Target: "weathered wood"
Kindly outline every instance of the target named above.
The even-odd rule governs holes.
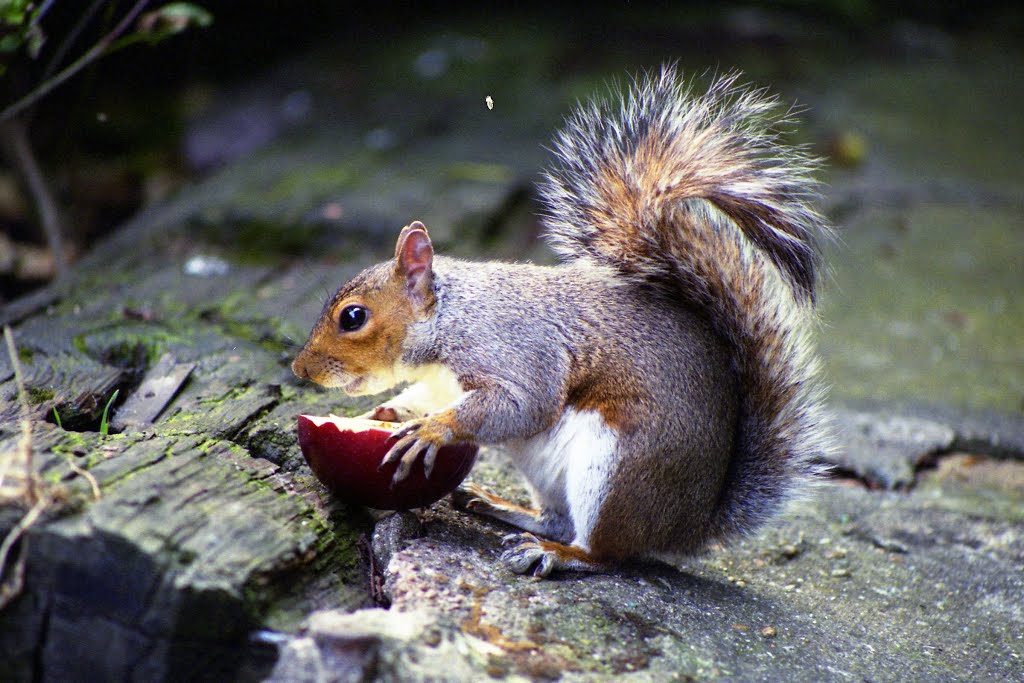
[[[289,372],[277,323],[248,306],[244,319],[233,315],[272,272],[265,267],[234,267],[231,278],[182,279],[179,266],[157,262],[135,265],[135,281],[90,293],[88,301],[67,301],[18,325],[15,332],[32,410],[37,470],[48,486],[67,490],[23,538],[28,550],[25,590],[0,616],[0,680],[223,680],[260,669],[259,649],[248,638],[259,627],[295,628],[305,613],[318,606],[354,607],[370,603],[362,557],[355,540],[371,527],[362,512],[344,513],[299,463],[292,417],[303,410],[303,397],[321,398],[319,391],[299,388]],[[18,438],[18,406],[8,361],[0,365],[0,454],[12,453]],[[104,437],[98,431],[109,397],[119,388],[128,412],[152,399],[153,383],[170,375],[167,392],[143,418],[112,420],[113,433]],[[286,450],[288,471],[250,451],[249,444],[268,443],[268,435]],[[0,508],[0,538],[20,516],[18,505]],[[88,471],[98,482],[102,498],[93,501],[91,488],[69,463]],[[262,418],[273,412],[281,417],[267,424]]]
[[[83,429],[89,426],[96,427],[101,419],[104,408],[125,377],[123,370],[96,362],[88,358],[66,354],[32,358],[22,361],[25,384],[33,414],[37,419],[60,420],[68,429]],[[18,419],[19,409],[15,400],[0,402],[0,423]]]
[[[36,448],[44,456],[39,468],[44,478],[68,489],[71,496],[28,532],[29,554],[27,591],[4,612],[0,632],[0,680],[28,679],[33,666],[40,666],[51,680],[82,680],[86,663],[89,680],[125,680],[146,671],[183,680],[224,680],[245,660],[247,636],[284,597],[289,613],[308,603],[289,577],[297,567],[319,565],[334,578],[334,602],[359,605],[366,597],[358,577],[360,562],[350,530],[330,524],[322,512],[293,490],[293,485],[272,463],[252,457],[238,445],[201,434],[169,436],[143,432],[102,437],[94,433],[67,432],[43,423],[35,429]],[[100,483],[102,499],[90,502],[87,485],[72,473],[66,458],[86,468]],[[16,435],[5,428],[0,451],[10,448]],[[136,652],[111,655],[110,644]],[[313,570],[299,584],[315,581]]]
[[[195,367],[195,363],[176,363],[173,356],[165,354],[153,368],[149,370],[137,389],[131,394],[112,419],[112,428],[116,431],[137,431],[152,424],[178,391]]]

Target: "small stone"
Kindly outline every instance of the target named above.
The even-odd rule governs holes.
[[[442,638],[440,630],[436,628],[430,628],[425,631],[423,638],[424,643],[430,647],[437,647],[441,642]]]
[[[505,678],[509,672],[509,662],[502,658],[495,656],[489,656],[485,669],[487,674],[492,678]]]
[[[760,630],[760,634],[766,638],[774,638],[777,634],[777,629],[773,626],[765,626]]]

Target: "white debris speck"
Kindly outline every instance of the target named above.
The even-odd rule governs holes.
[[[197,255],[188,259],[184,265],[183,270],[186,275],[198,277],[210,277],[223,276],[229,273],[230,267],[229,263],[223,259],[215,256]]]

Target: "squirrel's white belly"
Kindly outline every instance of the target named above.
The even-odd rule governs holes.
[[[529,438],[510,441],[505,444],[513,460],[533,488],[537,504],[543,509],[571,516],[576,537],[574,543],[586,549],[591,530],[596,522],[599,509],[606,496],[615,469],[618,440],[615,432],[596,411],[579,411],[567,407],[560,419],[551,428]]]

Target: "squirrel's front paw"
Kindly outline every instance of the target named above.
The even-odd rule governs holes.
[[[409,421],[393,433],[397,440],[385,456],[381,466],[399,461],[399,463],[392,480],[393,486],[407,477],[416,459],[422,455],[425,476],[429,478],[438,452],[440,448],[453,442],[453,430],[434,417],[428,417]]]

